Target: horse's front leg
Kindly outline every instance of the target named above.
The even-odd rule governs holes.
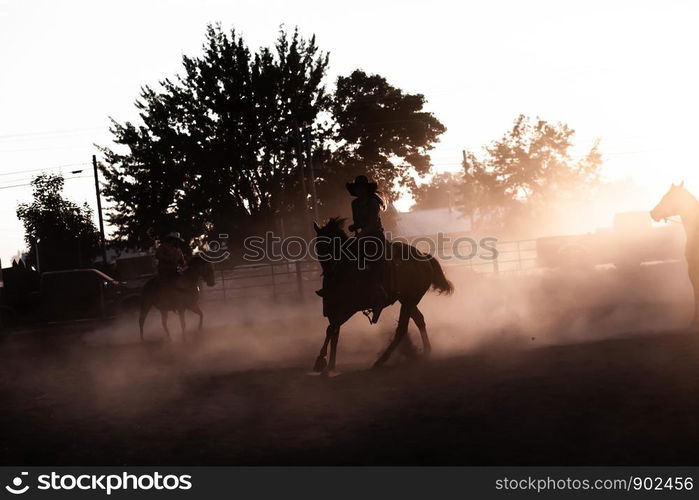
[[[167,335],[167,339],[171,341],[171,336],[169,330],[167,322],[167,310],[162,310],[161,313],[161,324]]]
[[[182,336],[183,340],[184,339],[186,335],[186,324],[185,315],[186,309],[182,308],[178,310],[179,319],[181,328]]]
[[[326,336],[318,356],[314,364],[313,371],[319,373],[323,372],[327,367],[328,363],[326,357],[328,348],[333,331],[338,328],[331,324],[326,328]]]

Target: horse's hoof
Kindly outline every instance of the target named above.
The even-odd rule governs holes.
[[[333,378],[338,376],[342,373],[334,369],[329,369],[331,370],[325,370],[321,373],[324,377]]]
[[[327,362],[326,358],[322,356],[318,356],[315,362],[313,369],[313,371],[319,373],[324,372],[327,367]]]

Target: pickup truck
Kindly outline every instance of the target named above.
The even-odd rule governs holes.
[[[593,233],[586,234],[545,237],[537,239],[538,266],[548,268],[564,267],[569,268],[584,268],[599,265],[613,264],[617,269],[634,270],[644,262],[684,260],[684,231],[681,224],[669,225],[653,225],[648,212],[626,212],[615,215],[612,227],[599,229]]]
[[[26,291],[26,287],[17,287],[23,293],[13,293],[13,287],[4,286],[0,300],[0,329],[23,324],[47,323],[91,319],[104,319],[113,317],[121,311],[132,306],[138,302],[138,290],[127,288],[125,284],[116,280],[97,269],[75,269],[42,273],[38,281],[38,290]]]

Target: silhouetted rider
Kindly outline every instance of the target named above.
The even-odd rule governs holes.
[[[179,233],[173,231],[162,239],[156,250],[155,256],[158,261],[158,273],[161,283],[166,283],[176,278],[179,274],[179,270],[186,264],[184,255],[181,248],[185,244],[181,238]]]
[[[370,182],[366,176],[361,175],[356,177],[355,182],[346,184],[347,188],[351,195],[356,197],[352,202],[352,208],[353,224],[349,226],[349,231],[358,232],[359,237],[373,236],[384,237],[382,223],[381,224],[380,212],[385,209],[385,203],[383,199],[377,191],[377,184],[374,182]]]
[[[377,189],[377,184],[371,181],[364,175],[358,175],[353,182],[347,182],[347,191],[356,198],[352,201],[352,225],[348,228],[357,235],[357,247],[358,267],[368,277],[369,292],[372,314],[371,322],[376,324],[384,307],[388,306],[388,295],[384,287],[383,271],[384,267],[384,251],[386,243],[386,238],[383,233],[383,226],[381,222],[381,211],[386,208],[386,203]]]
[[[369,300],[372,312],[371,323],[376,323],[383,309],[388,303],[388,295],[384,286],[384,276],[385,260],[384,253],[386,242],[383,230],[380,214],[386,207],[386,203],[377,189],[377,183],[371,182],[365,175],[358,175],[352,183],[347,183],[346,187],[350,194],[356,198],[352,203],[353,222],[348,229],[356,234],[358,267],[368,279],[369,291]],[[316,291],[319,296],[324,297],[329,276],[325,276],[324,281],[324,288]]]
[[[385,264],[383,255],[386,242],[380,214],[386,207],[386,203],[377,189],[377,183],[369,181],[365,175],[360,175],[355,178],[354,182],[346,184],[347,189],[351,195],[355,197],[352,203],[353,224],[348,227],[357,234],[358,250],[358,256],[361,264],[360,268],[365,270],[369,279],[371,301],[373,314],[371,320],[373,324],[377,322],[382,310],[387,304],[388,296],[384,286],[384,270]]]

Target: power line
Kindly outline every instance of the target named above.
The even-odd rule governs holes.
[[[19,170],[11,172],[6,172],[0,173],[0,176],[28,173],[33,172],[53,170],[60,169],[67,167],[78,166],[85,166],[91,164],[88,162],[83,162],[81,163],[77,163],[65,164],[52,167],[39,168],[35,169],[29,169]]]
[[[35,147],[15,149],[10,149],[6,150],[0,149],[0,154],[9,153],[25,152],[42,151],[62,150],[75,149],[84,149],[92,147],[94,143],[89,144],[91,145],[81,144],[65,145],[65,144],[39,148]]]
[[[94,127],[90,128],[86,128],[70,129],[47,131],[27,132],[11,134],[4,134],[0,135],[0,141],[7,139],[25,138],[28,137],[43,136],[60,135],[73,134],[88,133],[94,131],[100,130],[104,130],[104,127]]]
[[[30,183],[26,183],[22,184],[18,184],[5,186],[0,186],[0,190],[9,189],[13,188],[30,186],[32,184]],[[90,175],[86,175],[84,176],[79,176],[64,178],[64,180],[71,180],[76,179],[91,178],[94,176]]]

